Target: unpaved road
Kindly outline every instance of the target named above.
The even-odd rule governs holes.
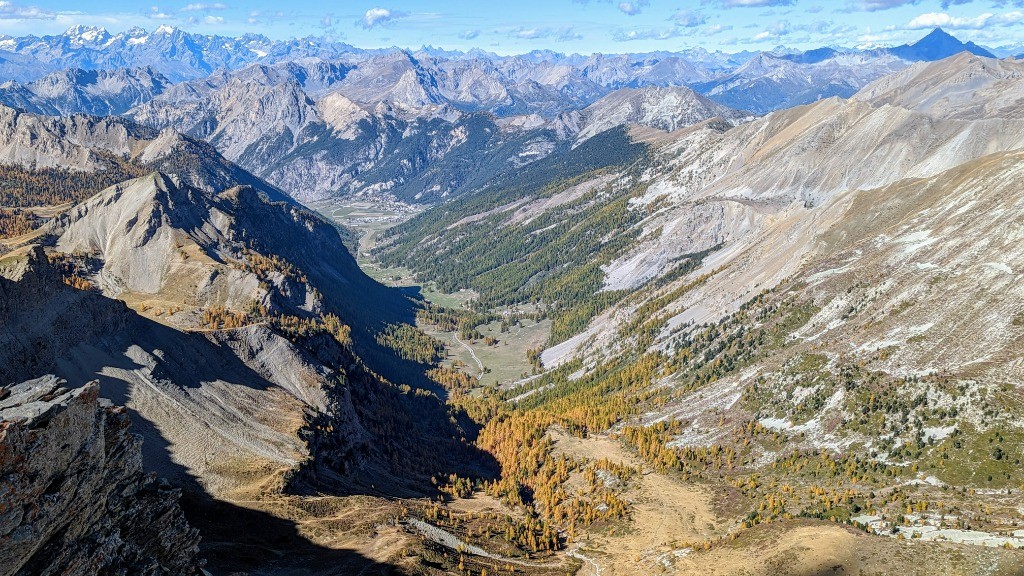
[[[550,568],[562,565],[565,561],[560,561],[543,563],[526,561],[514,558],[506,557],[490,553],[479,547],[466,543],[453,534],[441,528],[417,519],[409,519],[407,523],[429,539],[451,549],[482,557],[488,558],[502,562],[526,567],[543,568]]]
[[[461,340],[456,332],[453,332],[452,334],[454,341],[464,347],[470,354],[476,363],[477,364],[479,373],[477,374],[478,379],[482,377],[484,373],[484,366],[481,360],[480,360],[471,346]]]

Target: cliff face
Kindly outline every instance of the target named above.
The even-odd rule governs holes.
[[[130,421],[124,409],[99,401],[99,384],[91,383],[71,391],[52,375],[0,389],[0,575],[56,574],[73,575],[113,574],[118,575],[200,575],[198,555],[199,534],[188,524],[178,504],[179,492],[142,470],[141,440],[129,432]]]

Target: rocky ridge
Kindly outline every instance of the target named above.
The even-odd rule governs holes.
[[[200,575],[202,563],[198,558],[199,533],[189,526],[177,501],[181,492],[142,470],[141,439],[130,432],[130,419],[125,411],[99,399],[99,386],[94,382],[72,389],[52,375],[0,388],[0,495],[0,574],[43,574]]]
[[[55,72],[24,85],[11,80],[0,86],[0,102],[30,112],[52,115],[68,115],[78,113],[101,116],[121,114],[134,106],[150,100],[164,91],[171,85],[170,81],[150,67],[135,69],[94,70],[71,69]]]

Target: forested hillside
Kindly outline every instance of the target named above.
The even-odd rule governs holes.
[[[564,339],[582,330],[590,319],[622,295],[615,293],[598,294],[603,282],[601,267],[617,256],[638,236],[638,212],[630,209],[630,200],[643,194],[637,179],[648,163],[645,145],[632,142],[622,127],[594,137],[577,148],[551,156],[490,184],[485,190],[446,210],[432,210],[389,230],[378,253],[384,263],[409,265],[419,278],[435,282],[442,291],[471,288],[480,294],[477,305],[486,308],[528,303],[543,304],[554,319],[553,340]]]

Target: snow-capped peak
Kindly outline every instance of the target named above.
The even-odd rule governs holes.
[[[68,29],[64,34],[67,37],[73,42],[84,44],[88,43],[92,44],[105,42],[111,37],[105,28],[80,25],[77,25]]]

